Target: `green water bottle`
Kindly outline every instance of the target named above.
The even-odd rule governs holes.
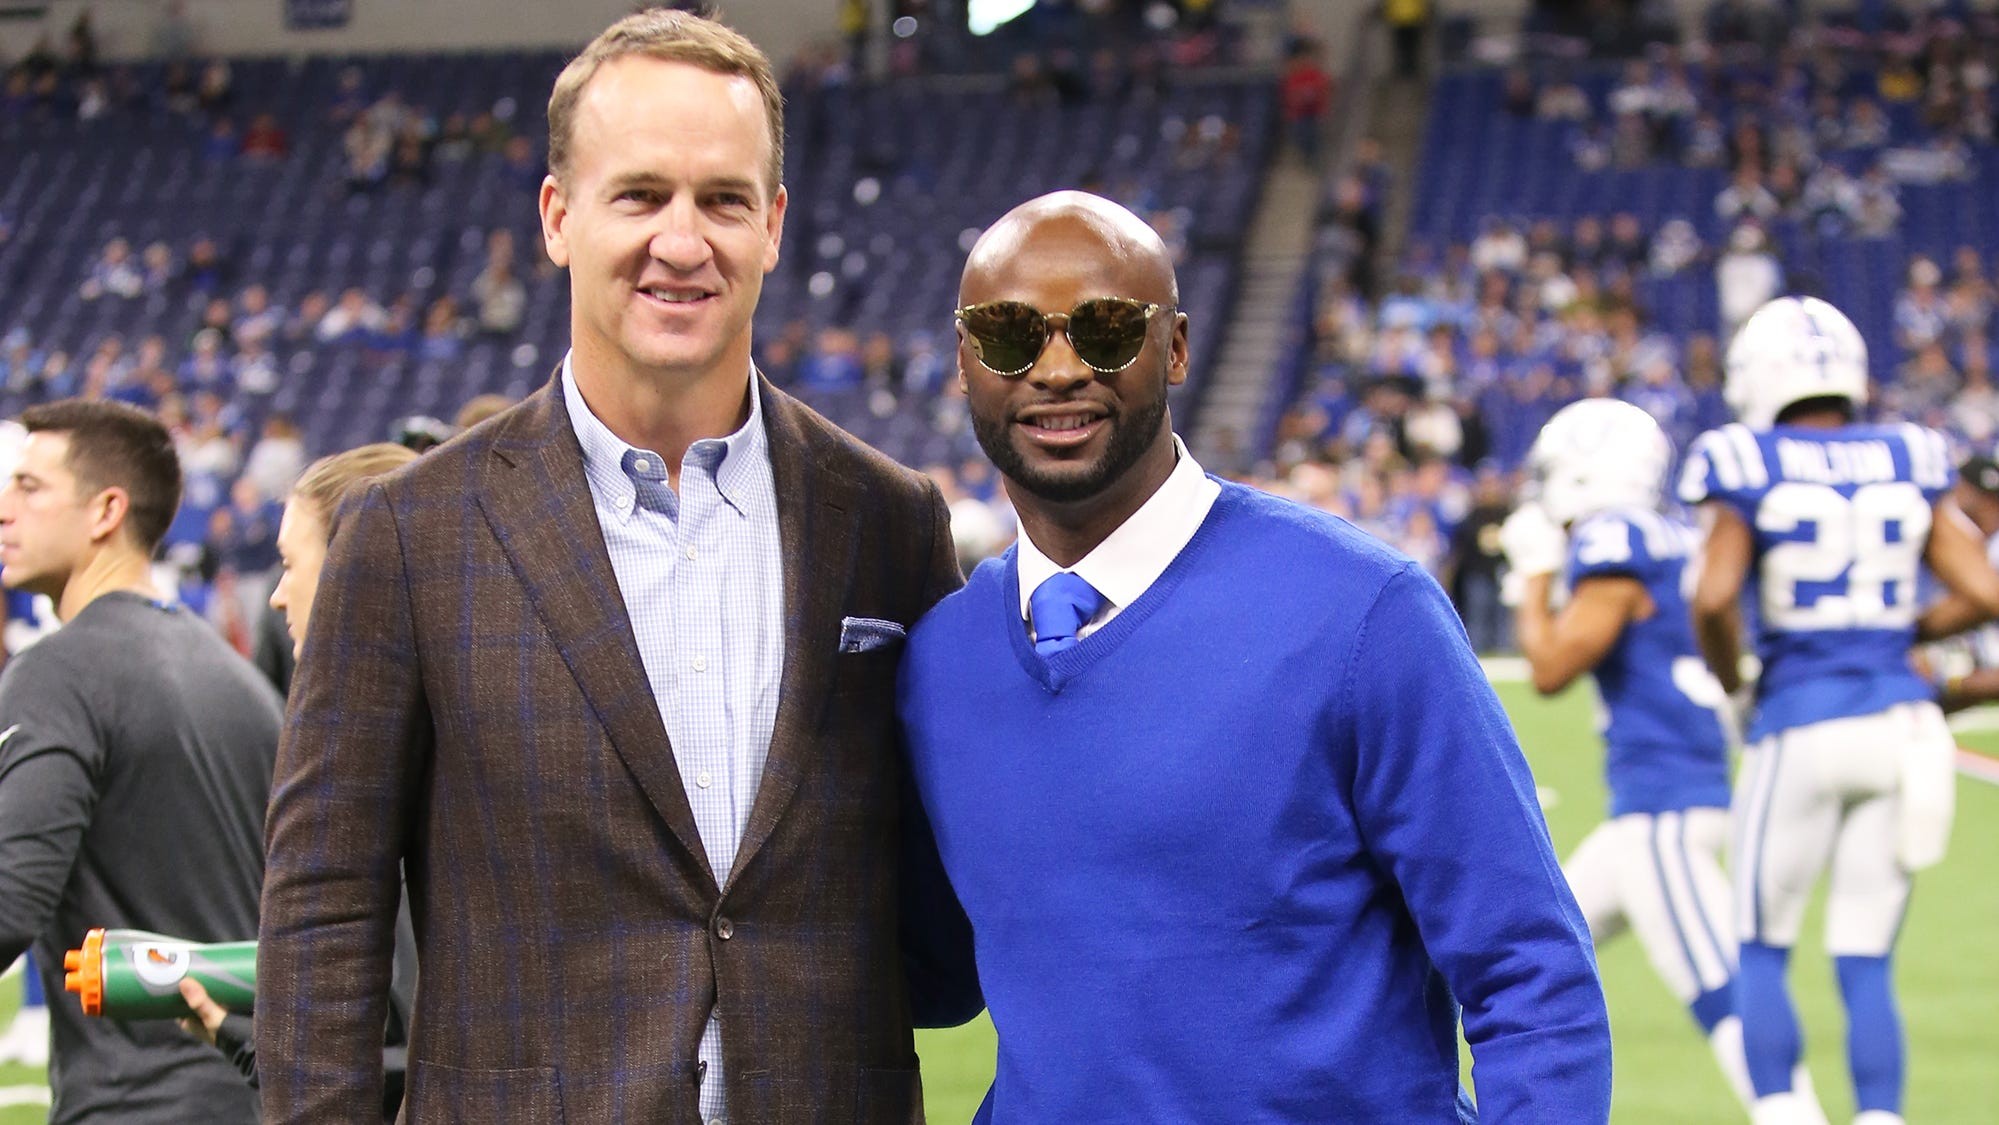
[[[216,1003],[232,1012],[249,1012],[254,1002],[256,941],[199,944],[138,930],[108,930],[90,929],[81,948],[65,952],[65,990],[78,994],[85,1015],[123,1020],[181,1018],[192,1014],[179,992],[179,982],[190,975],[201,983]]]

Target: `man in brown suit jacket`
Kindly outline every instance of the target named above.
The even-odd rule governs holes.
[[[407,876],[421,963],[405,1107],[409,1121],[843,1123],[921,1120],[911,1022],[958,1023],[979,1010],[965,927],[904,774],[892,703],[903,630],[959,582],[944,503],[934,486],[858,443],[757,376],[750,365],[750,317],[782,237],[781,106],[767,61],[736,33],[680,12],[648,12],[614,24],[559,77],[550,106],[550,175],[540,195],[546,249],[572,276],[572,351],[549,387],[370,489],[339,520],[298,675],[269,816],[258,1015],[265,1112],[272,1121],[362,1121],[379,1105],[379,1052],[399,870]]]

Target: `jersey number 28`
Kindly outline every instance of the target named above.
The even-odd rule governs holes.
[[[1916,619],[1916,582],[1931,523],[1931,510],[1921,490],[1913,483],[1898,481],[1863,485],[1849,498],[1823,483],[1780,482],[1770,489],[1758,507],[1756,523],[1760,531],[1777,535],[1809,534],[1777,543],[1764,556],[1761,573],[1763,610],[1768,623],[1782,630],[1906,628]]]

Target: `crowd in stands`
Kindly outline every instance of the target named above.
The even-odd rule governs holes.
[[[485,237],[483,264],[459,293],[373,292],[361,287],[308,291],[290,302],[275,299],[268,279],[205,233],[144,243],[114,234],[79,271],[75,294],[82,302],[140,307],[142,331],[100,333],[79,353],[38,337],[34,322],[0,322],[0,394],[11,408],[72,396],[123,401],[157,413],[174,433],[187,476],[184,505],[165,542],[167,561],[179,569],[181,595],[246,647],[277,560],[275,535],[283,499],[314,450],[293,416],[270,408],[275,392],[314,358],[351,351],[370,369],[400,361],[448,365],[477,340],[513,341],[523,324],[529,297],[523,274],[554,272],[542,254],[520,254],[513,229],[496,227]],[[0,84],[0,123],[50,124],[73,120],[81,131],[115,116],[184,125],[200,137],[197,150],[204,161],[282,164],[291,153],[291,138],[272,112],[245,113],[235,94],[229,60],[195,57],[193,36],[175,4],[155,45],[164,61],[144,83],[133,66],[101,63],[87,13],[74,24],[60,52],[44,40],[6,68]],[[327,191],[354,193],[425,186],[432,166],[497,153],[511,184],[527,193],[540,183],[544,164],[535,140],[513,132],[510,106],[439,119],[391,91],[369,94],[359,67],[349,67],[325,108],[326,122],[341,138],[346,176]],[[193,311],[191,331],[165,331],[182,309]],[[450,433],[444,424],[420,418],[418,432]],[[0,246],[14,233],[0,211]]]
[[[126,238],[114,236],[84,269],[77,295],[86,301],[132,301],[161,296],[170,306],[198,308],[198,322],[183,341],[150,332],[130,342],[118,332],[101,335],[88,355],[72,355],[58,347],[40,347],[28,325],[14,325],[0,340],[0,390],[20,405],[73,396],[114,399],[156,411],[173,412],[203,393],[238,402],[267,398],[280,388],[289,361],[304,350],[352,348],[378,360],[404,355],[421,362],[448,362],[461,358],[468,342],[482,335],[509,339],[521,325],[527,292],[516,271],[515,235],[498,227],[487,238],[484,263],[467,288],[465,309],[451,293],[438,296],[420,307],[414,294],[402,293],[384,304],[363,288],[308,292],[294,306],[275,305],[266,284],[252,280],[238,285],[237,270],[209,237],[196,236],[183,252],[161,240],[135,252]]]
[[[1721,186],[1686,210],[1489,211],[1465,237],[1444,228],[1414,231],[1397,263],[1375,262],[1378,186],[1366,158],[1328,189],[1303,381],[1258,477],[1267,485],[1347,516],[1420,559],[1451,585],[1480,648],[1506,647],[1508,624],[1495,599],[1499,558],[1493,532],[1520,484],[1521,461],[1543,421],[1579,396],[1617,396],[1647,409],[1682,448],[1701,431],[1731,419],[1722,397],[1722,357],[1730,330],[1762,302],[1785,291],[1825,291],[1816,269],[1821,247],[1869,242],[1889,249],[1902,278],[1885,285],[1878,309],[1851,308],[1858,322],[1883,325],[1892,298],[1892,332],[1871,333],[1877,416],[1934,425],[1966,447],[1988,446],[1999,432],[1999,395],[1991,381],[1994,274],[1978,222],[1945,220],[1917,233],[1906,224],[1906,194],[1960,183],[1976,193],[1992,160],[1994,79],[1999,75],[1999,22],[1942,5],[1900,24],[1811,23],[1779,29],[1718,4],[1709,43],[1653,44],[1634,60],[1616,65],[1543,57],[1504,68],[1491,116],[1561,124],[1577,174],[1703,169]],[[1705,294],[1706,307],[1687,307],[1686,293]]]

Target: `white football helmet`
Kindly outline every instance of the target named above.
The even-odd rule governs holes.
[[[1528,465],[1538,487],[1538,500],[1553,520],[1565,526],[1596,512],[1620,506],[1656,510],[1673,453],[1670,440],[1653,417],[1635,405],[1616,399],[1594,398],[1575,402],[1555,413],[1543,427],[1528,454]]]
[[[1813,297],[1783,297],[1766,303],[1744,322],[1727,348],[1724,398],[1740,420],[1753,429],[1768,429],[1786,407],[1806,399],[1821,397],[1845,398],[1857,411],[1868,399],[1868,363],[1865,342],[1851,321],[1831,304]]]

